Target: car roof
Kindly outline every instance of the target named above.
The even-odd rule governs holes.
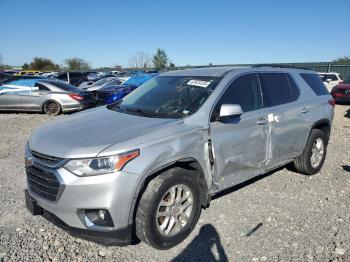
[[[164,76],[204,76],[221,77],[228,72],[234,69],[234,67],[207,67],[203,68],[195,68],[180,70],[178,70],[167,72],[160,75]]]
[[[236,71],[240,73],[250,72],[254,71],[255,72],[286,72],[309,73],[317,73],[311,70],[295,68],[279,67],[261,66],[263,67],[248,67],[244,68],[230,67],[214,67],[196,68],[181,70],[172,71],[161,74],[161,76],[196,76],[219,77],[223,77],[227,73],[232,71]]]
[[[334,72],[320,72],[317,74],[333,74],[340,75],[340,73]]]

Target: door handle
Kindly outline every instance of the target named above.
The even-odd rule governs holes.
[[[304,113],[310,112],[309,111],[309,109],[305,108],[307,107],[304,107],[301,112]]]
[[[266,125],[268,123],[268,119],[264,118],[258,118],[256,122],[256,124],[261,125]]]

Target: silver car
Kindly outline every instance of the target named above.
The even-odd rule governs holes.
[[[226,189],[292,162],[298,172],[308,175],[316,174],[323,165],[330,135],[334,101],[315,72],[306,70],[268,67],[240,69],[223,67],[184,70],[164,73],[148,81],[116,104],[89,110],[43,125],[31,136],[25,151],[28,188],[26,192],[27,208],[35,215],[42,215],[64,228],[86,238],[106,244],[128,244],[139,239],[157,249],[169,249],[184,240],[194,228],[199,217],[201,208],[208,207],[211,197]]]
[[[42,112],[51,115],[56,115],[63,113],[82,110],[83,109],[93,107],[96,101],[92,99],[90,93],[82,90],[63,81],[59,80],[41,80],[36,82],[34,87],[17,87],[5,86],[0,93],[0,111],[14,111],[37,112]]]

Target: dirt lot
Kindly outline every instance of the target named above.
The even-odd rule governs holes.
[[[23,161],[23,148],[32,131],[41,124],[55,118],[42,115],[28,114],[0,114],[0,261],[83,261],[106,260],[129,261],[228,261],[350,261],[350,106],[337,105],[331,139],[325,164],[321,172],[311,177],[296,174],[284,168],[214,200],[209,209],[203,211],[197,227],[184,243],[168,251],[156,251],[143,244],[125,247],[106,247],[73,237],[39,217],[33,217],[26,211],[22,192],[26,185]]]

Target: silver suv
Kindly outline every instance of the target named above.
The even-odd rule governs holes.
[[[294,163],[294,167],[298,172],[308,175],[316,174],[323,165],[331,129],[334,102],[316,73],[308,70],[267,67],[239,69],[222,67],[194,69],[164,73],[146,82],[122,100],[109,106],[88,110],[43,125],[31,137],[25,150],[27,180],[26,205],[33,215],[42,215],[67,230],[88,239],[106,244],[128,244],[141,240],[158,249],[169,249],[184,240],[195,227],[202,208],[208,207],[211,197],[219,192],[289,163]]]

